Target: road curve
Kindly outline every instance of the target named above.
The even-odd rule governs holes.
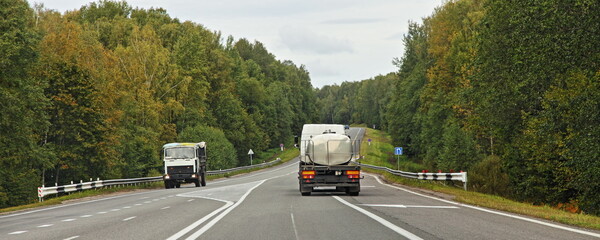
[[[197,188],[187,184],[178,189],[158,189],[33,210],[0,216],[0,239],[249,239],[470,239],[599,239],[599,231],[580,229],[547,221],[479,208],[452,202],[384,183],[373,175],[365,175],[360,196],[352,197],[340,193],[314,192],[312,196],[301,196],[298,190],[297,175],[298,162],[297,160],[272,168],[231,178],[209,181],[206,187]]]

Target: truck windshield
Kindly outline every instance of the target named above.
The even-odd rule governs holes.
[[[193,158],[195,157],[194,148],[188,147],[180,147],[176,148],[171,148],[165,149],[165,158]]]

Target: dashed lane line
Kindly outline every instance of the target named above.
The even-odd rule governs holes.
[[[135,216],[131,216],[133,217],[129,217],[122,220],[123,221],[128,221],[133,219],[137,217]]]

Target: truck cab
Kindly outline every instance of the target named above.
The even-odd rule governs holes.
[[[200,142],[198,143],[169,143],[164,145],[162,151],[162,156],[164,164],[164,171],[163,180],[166,188],[179,188],[181,183],[194,183],[196,187],[202,186],[206,186],[205,174],[206,176],[206,162],[207,158],[206,151],[206,142]]]

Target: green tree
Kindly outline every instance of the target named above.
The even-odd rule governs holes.
[[[52,154],[44,155],[45,148],[41,146],[43,133],[48,126],[46,113],[42,110],[47,106],[47,100],[43,94],[44,82],[31,76],[32,67],[36,64],[38,57],[36,46],[39,40],[39,34],[34,30],[35,24],[34,13],[25,0],[0,0],[0,52],[0,208],[15,205],[28,203],[36,198],[35,189],[43,184],[41,178],[42,169],[49,165],[47,156]]]
[[[203,141],[207,143],[207,154],[208,158],[207,162],[208,170],[228,169],[237,166],[238,162],[233,144],[229,142],[225,136],[224,132],[216,128],[198,125],[200,126],[190,127],[185,129],[179,134],[178,139],[179,142],[201,142]]]

